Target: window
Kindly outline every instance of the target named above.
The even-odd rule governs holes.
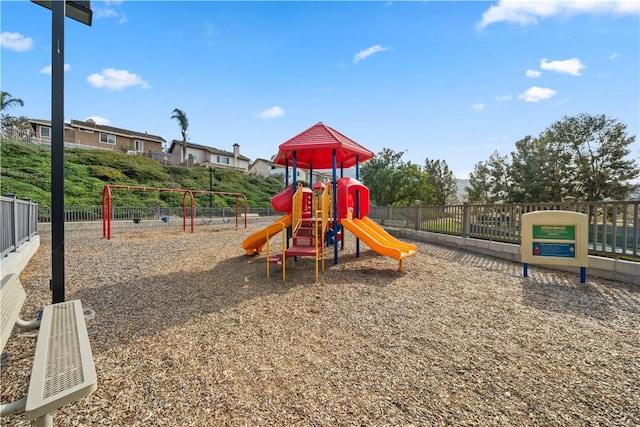
[[[138,152],[143,152],[144,150],[144,148],[143,141],[139,140],[135,140],[134,143],[134,150]]]
[[[91,129],[79,127],[78,130],[81,132],[89,133],[93,133],[95,132]]]
[[[194,163],[198,161],[198,155],[195,153],[189,153],[188,156],[188,158],[192,160]]]
[[[49,127],[44,126],[40,126],[40,137],[45,138],[51,138],[51,128]]]
[[[217,163],[223,164],[227,164],[227,166],[230,162],[228,157],[217,156]]]
[[[115,145],[116,143],[116,136],[112,134],[108,134],[106,133],[100,132],[99,137],[100,142]]]

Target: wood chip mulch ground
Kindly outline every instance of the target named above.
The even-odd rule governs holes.
[[[192,235],[177,228],[115,232],[111,241],[102,238],[100,230],[66,232],[66,299],[81,299],[97,316],[87,324],[100,385],[94,394],[54,412],[54,423],[59,426],[384,426],[472,425],[587,426],[640,425],[640,286],[588,277],[586,286],[579,283],[579,275],[532,267],[529,278],[522,278],[522,265],[417,241],[418,254],[406,260],[401,273],[395,260],[378,255],[364,245],[357,259],[353,237],[349,234],[338,265],[334,265],[332,250],[316,284],[313,260],[301,258],[295,267],[287,269],[287,282],[282,282],[280,266],[272,266],[271,278],[266,278],[265,256],[247,257],[240,242],[262,224],[253,224],[248,230],[222,226],[198,226]],[[36,333],[15,331],[2,356],[1,403],[23,396],[28,382]],[[44,233],[40,249],[20,278],[29,296],[21,317],[31,317],[50,300],[50,234]],[[20,415],[2,419],[3,425],[31,425]],[[279,246],[280,235],[272,243]]]

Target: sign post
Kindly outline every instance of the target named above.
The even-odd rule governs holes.
[[[528,278],[528,264],[539,264],[569,266],[575,266],[580,267],[580,283],[586,283],[586,267],[588,267],[588,218],[586,214],[564,211],[538,211],[523,214],[521,220],[521,260],[523,264],[523,276]]]

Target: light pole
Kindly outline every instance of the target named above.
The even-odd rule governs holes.
[[[32,1],[52,10],[52,86],[51,96],[52,100],[51,147],[51,220],[52,273],[50,285],[52,293],[52,303],[57,303],[65,301],[64,218],[64,21],[65,15],[91,27],[92,13],[90,6],[90,1],[53,1]]]

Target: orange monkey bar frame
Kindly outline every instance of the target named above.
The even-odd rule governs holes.
[[[190,223],[191,233],[194,233],[194,198],[193,194],[206,194],[226,196],[234,196],[236,199],[235,203],[236,219],[236,229],[238,226],[238,198],[242,197],[244,200],[244,228],[247,229],[247,219],[248,207],[246,195],[242,193],[222,192],[218,192],[202,190],[189,190],[170,188],[160,188],[137,186],[115,185],[105,185],[103,189],[102,198],[103,237],[110,241],[111,237],[112,199],[111,194],[111,189],[122,189],[148,191],[171,192],[176,192],[183,193],[182,210],[183,208],[183,230],[186,231],[186,220],[187,214],[186,199],[188,194],[190,199]]]

